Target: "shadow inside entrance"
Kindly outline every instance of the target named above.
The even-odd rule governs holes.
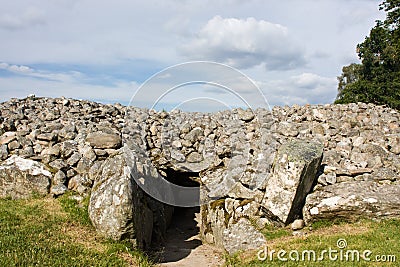
[[[196,217],[199,213],[199,207],[185,208],[179,208],[175,207],[174,214],[172,218],[171,224],[167,231],[166,236],[165,244],[163,244],[162,248],[156,252],[155,258],[158,263],[169,263],[176,262],[187,257],[191,252],[193,250],[202,244],[199,236],[199,232],[198,223]]]

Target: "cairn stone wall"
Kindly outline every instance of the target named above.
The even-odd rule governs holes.
[[[372,217],[379,211],[378,217],[395,217],[400,204],[396,198],[380,197],[373,188],[381,188],[383,196],[386,192],[395,195],[400,192],[400,139],[399,112],[385,107],[365,104],[274,107],[271,111],[259,109],[255,110],[237,109],[212,113],[159,112],[120,105],[107,105],[86,101],[61,98],[37,98],[33,96],[23,99],[14,99],[0,104],[0,172],[21,162],[20,158],[37,162],[36,168],[46,170],[52,175],[40,177],[45,185],[38,192],[59,196],[70,190],[84,196],[92,194],[92,220],[96,226],[104,214],[128,214],[120,223],[121,233],[103,226],[96,227],[109,237],[134,239],[140,244],[148,244],[157,240],[161,242],[172,213],[171,207],[155,200],[136,186],[134,181],[116,177],[115,173],[134,175],[144,180],[162,178],[179,185],[198,183],[201,203],[201,234],[205,242],[214,243],[232,252],[243,248],[240,225],[246,229],[246,241],[256,239],[255,247],[263,241],[258,231],[267,224],[286,225],[303,217],[307,223],[316,220],[338,216],[351,220],[358,216]],[[109,183],[109,179],[116,179],[116,184],[129,186],[131,196],[125,196],[123,209],[110,209],[110,205],[119,205],[112,196],[122,192],[103,188],[99,191],[100,185]],[[0,175],[0,196],[26,197],[30,194],[13,194],[16,184]],[[127,164],[121,157],[123,148],[133,150],[135,157],[134,168],[127,172],[125,168]],[[374,194],[370,197],[356,188],[366,184]],[[103,205],[101,198],[108,203],[103,210],[95,209]],[[142,220],[135,219],[135,214],[141,214]],[[128,199],[136,208],[130,209]],[[385,207],[393,212],[384,212]],[[17,186],[25,186],[20,181]],[[102,194],[112,194],[103,198]]]

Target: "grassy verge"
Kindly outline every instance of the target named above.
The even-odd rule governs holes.
[[[313,225],[311,230],[303,230],[302,236],[292,236],[289,230],[275,229],[267,229],[264,233],[269,240],[267,246],[259,256],[257,251],[239,253],[235,255],[226,257],[226,266],[248,267],[267,266],[325,266],[329,267],[354,266],[399,266],[400,258],[400,220],[385,220],[380,222],[364,220],[353,224],[349,224],[341,222],[334,224],[327,222],[319,222]],[[278,253],[281,249],[283,251],[280,258],[288,260],[284,262],[278,258]],[[362,255],[365,255],[368,260],[364,260]],[[337,245],[344,246],[341,250]],[[328,251],[331,250],[331,258]],[[271,257],[272,250],[275,250]],[[312,255],[315,251],[315,257]],[[365,252],[368,250],[372,252]]]
[[[151,262],[140,252],[132,249],[132,244],[128,243],[111,241],[98,236],[90,223],[87,213],[87,201],[80,206],[77,201],[65,196],[59,199],[46,198],[42,199],[18,200],[0,199],[0,266],[128,266],[152,266]]]

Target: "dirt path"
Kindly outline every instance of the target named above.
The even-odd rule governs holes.
[[[209,267],[221,266],[223,263],[223,253],[210,245],[202,244],[198,235],[199,230],[197,226],[197,219],[194,218],[194,209],[183,209],[177,211],[177,213],[174,217],[173,223],[167,232],[167,241],[164,248],[160,253],[160,264],[157,266],[164,267],[190,267],[194,266]]]

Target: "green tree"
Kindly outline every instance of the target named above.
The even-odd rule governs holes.
[[[351,84],[359,80],[360,78],[361,69],[362,65],[360,64],[353,63],[348,66],[344,66],[342,69],[342,75],[338,77],[337,78],[339,83],[338,86],[338,92],[339,94],[345,89],[347,85]]]
[[[366,37],[363,43],[357,45],[357,49],[358,55],[361,60],[361,64],[352,64],[343,68],[343,74],[339,76],[338,95],[335,103],[365,102],[370,103],[387,105],[393,108],[400,109],[400,32],[399,28],[400,22],[400,0],[386,0],[380,5],[380,9],[385,11],[387,14],[385,21],[377,21],[376,26],[370,30],[370,35]]]

